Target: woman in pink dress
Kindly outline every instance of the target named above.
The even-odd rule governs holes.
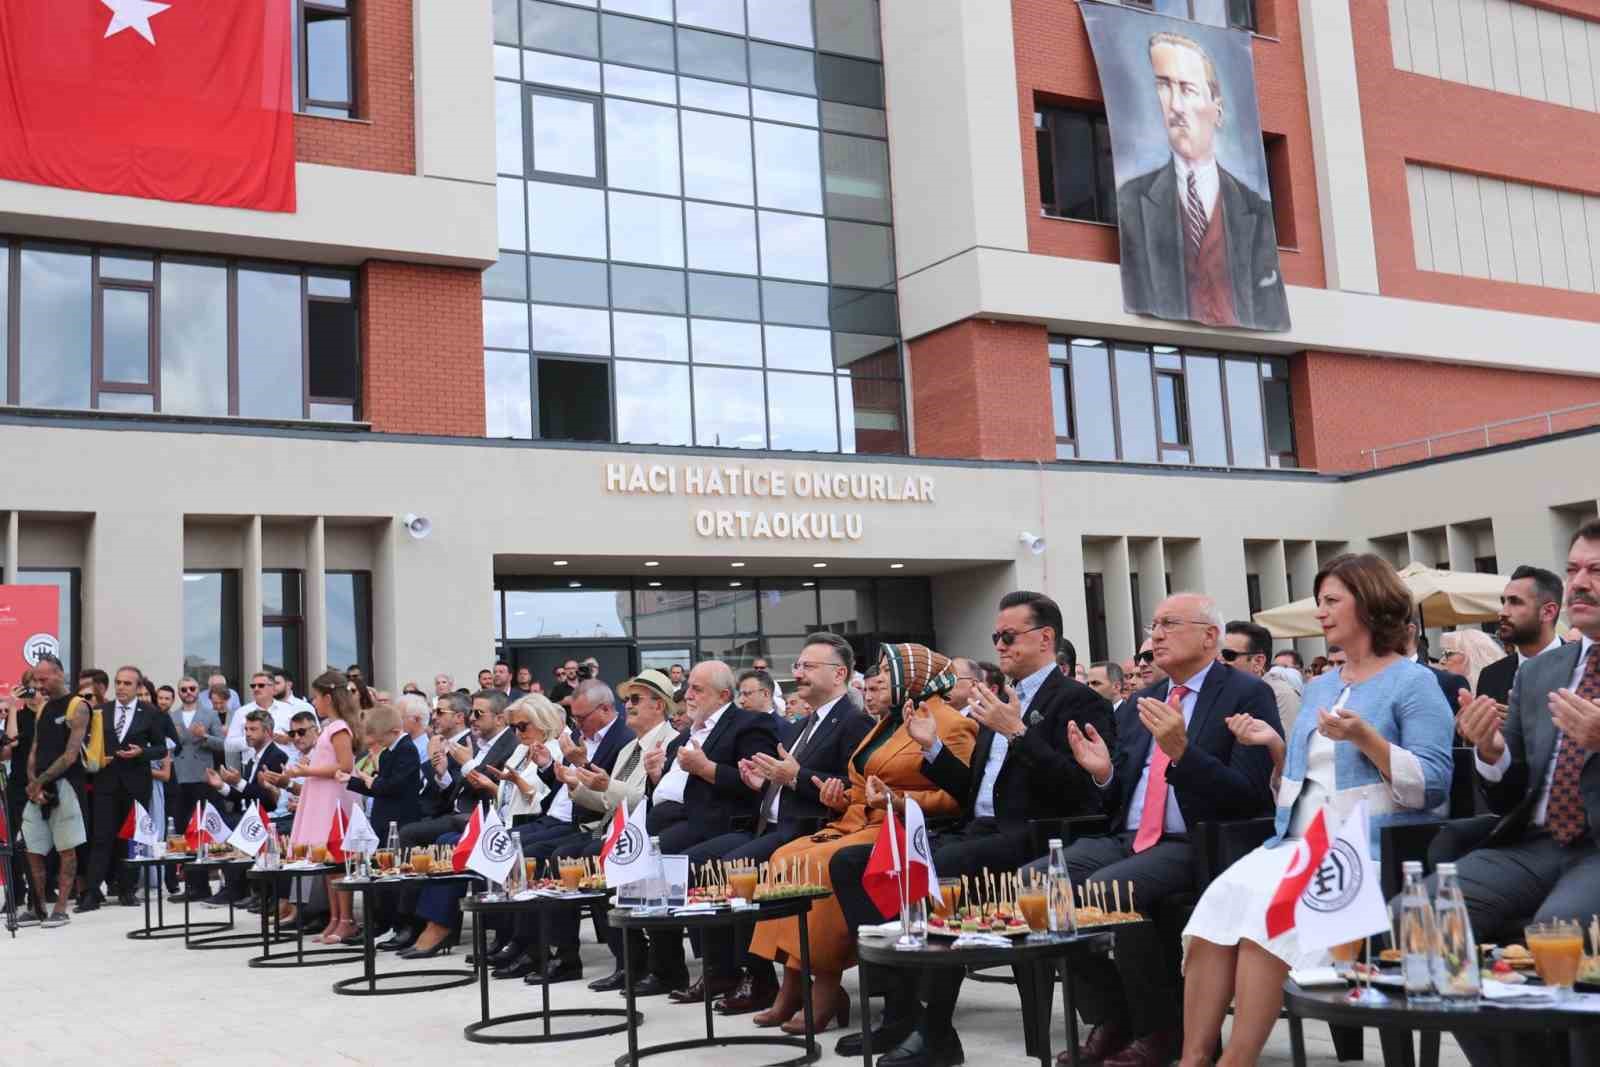
[[[291,845],[326,845],[336,813],[343,812],[346,819],[354,796],[335,777],[341,772],[348,776],[354,767],[354,730],[360,726],[362,713],[344,675],[333,670],[318,676],[311,684],[314,706],[323,726],[308,763],[285,767],[284,778],[304,778],[291,834]],[[335,876],[329,876],[326,883],[330,915],[329,926],[314,940],[326,944],[336,944],[355,933],[351,896],[334,891]]]

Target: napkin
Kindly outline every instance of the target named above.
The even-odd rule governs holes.
[[[1011,939],[1001,935],[986,933],[964,933],[955,939],[951,946],[956,949],[967,948],[1011,948],[1014,943]]]
[[[1503,1001],[1527,999],[1542,1000],[1549,1000],[1552,996],[1551,990],[1546,987],[1521,984],[1512,984],[1486,979],[1481,982],[1482,998],[1491,1001]]]

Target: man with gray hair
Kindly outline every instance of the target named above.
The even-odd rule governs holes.
[[[1263,747],[1237,744],[1226,720],[1245,713],[1282,732],[1273,692],[1259,677],[1218,660],[1224,624],[1214,600],[1199,593],[1178,593],[1160,602],[1150,625],[1151,650],[1165,678],[1135,694],[1132,707],[1118,717],[1115,742],[1069,725],[1068,740],[1076,759],[1101,790],[1112,833],[1075,842],[1066,853],[1073,883],[1098,883],[1109,894],[1112,883],[1133,887],[1141,913],[1153,919],[1167,897],[1195,890],[1189,829],[1198,823],[1252,818],[1272,814],[1271,759]],[[1171,1061],[1181,1035],[1179,974],[1167,961],[1181,958],[1177,945],[1163,945],[1152,922],[1118,931],[1114,961],[1086,961],[1074,972],[1080,1013],[1094,1028],[1085,1051],[1090,1061],[1121,1067],[1155,1067]]]
[[[406,693],[393,702],[400,714],[402,731],[416,749],[424,772],[418,788],[425,788],[427,766],[429,759],[429,735],[428,726],[430,711],[426,699],[413,693]]]

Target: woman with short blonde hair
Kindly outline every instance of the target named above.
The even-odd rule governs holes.
[[[1505,650],[1495,638],[1476,628],[1443,633],[1441,640],[1442,653],[1440,668],[1465,676],[1473,693],[1477,692],[1479,676],[1482,669],[1506,656]]]

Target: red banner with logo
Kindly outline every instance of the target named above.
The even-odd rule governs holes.
[[[282,0],[0,0],[0,179],[163,200],[287,212],[295,211],[291,6]]]
[[[7,691],[19,681],[24,671],[35,663],[39,654],[45,651],[60,657],[59,610],[59,588],[53,585],[0,585],[0,683]]]

